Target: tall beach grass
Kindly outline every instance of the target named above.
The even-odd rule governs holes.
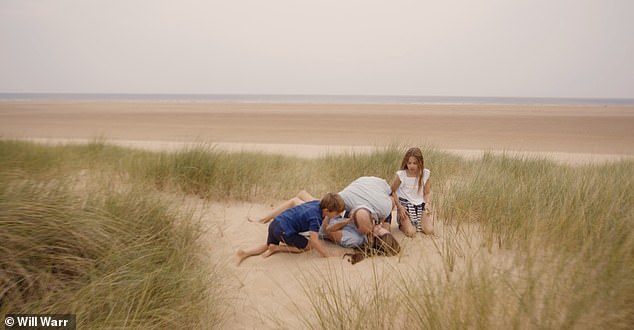
[[[442,228],[439,239],[433,239],[435,250],[424,252],[439,255],[444,266],[439,269],[422,261],[384,269],[383,278],[395,279],[390,288],[397,293],[383,295],[383,299],[371,302],[363,298],[379,295],[385,291],[374,286],[385,285],[384,280],[368,281],[363,285],[369,293],[359,294],[359,284],[341,281],[327,284],[331,294],[311,293],[317,321],[309,323],[317,328],[330,328],[335,320],[341,320],[342,328],[365,328],[369,321],[373,328],[387,329],[394,323],[410,329],[629,329],[634,323],[634,202],[634,162],[628,161],[580,166],[565,166],[541,158],[486,154],[482,159],[464,160],[454,168],[459,169],[437,179],[432,157],[430,163],[435,188],[442,187],[441,193],[435,191],[434,206]],[[368,316],[365,307],[375,302],[380,303],[379,310],[395,314],[387,317],[384,312]],[[373,267],[386,267],[384,260],[371,260]],[[377,322],[376,318],[393,320],[387,325]],[[330,306],[345,306],[344,318],[341,311]],[[317,279],[303,281],[307,285]],[[324,320],[332,322],[324,326]]]
[[[142,321],[154,328],[175,324],[181,312],[189,316],[194,327],[213,314],[211,326],[222,323],[222,307],[214,304],[215,289],[209,276],[220,276],[221,271],[193,266],[199,248],[196,243],[200,228],[194,218],[155,196],[187,194],[211,201],[233,200],[267,202],[287,199],[303,188],[318,196],[329,191],[338,191],[359,176],[374,175],[391,181],[406,148],[393,145],[369,154],[333,154],[312,160],[253,152],[228,153],[205,145],[194,145],[178,152],[152,152],[112,147],[100,141],[84,146],[43,146],[4,140],[0,144],[0,175],[2,194],[0,213],[0,235],[12,244],[2,244],[3,252],[16,258],[4,258],[0,297],[3,311],[78,311],[78,319],[91,327],[143,327]],[[566,328],[577,329],[631,328],[634,318],[634,161],[572,166],[562,165],[542,158],[487,154],[483,158],[468,160],[428,148],[424,152],[427,167],[432,171],[433,206],[440,231],[429,253],[441,259],[444,267],[434,268],[421,262],[404,265],[394,259],[374,258],[364,262],[375,263],[376,276],[365,277],[364,288],[335,276],[335,270],[306,270],[306,283],[315,282],[311,276],[330,279],[327,287],[307,288],[305,293],[312,305],[304,324],[309,328],[506,329]]]
[[[86,329],[141,328],[147,329],[212,327],[222,323],[224,291],[220,274],[210,262],[201,260],[198,238],[201,234],[201,226],[191,212],[181,209],[174,201],[160,197],[155,190],[143,185],[136,186],[121,184],[115,187],[104,172],[112,173],[123,150],[102,145],[51,147],[12,142],[1,142],[0,179],[0,313],[77,313],[78,328]]]

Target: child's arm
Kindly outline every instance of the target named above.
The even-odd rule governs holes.
[[[347,218],[343,220],[333,224],[328,224],[325,230],[328,234],[330,234],[336,231],[341,230],[342,230],[344,226],[351,222],[352,222],[352,218]]]
[[[409,219],[409,215],[405,209],[400,203],[398,199],[398,196],[396,192],[398,189],[401,183],[401,181],[398,175],[395,175],[395,177],[391,185],[392,193],[393,204],[396,206],[398,216],[402,219]]]
[[[430,205],[431,203],[431,195],[432,197],[431,188],[431,180],[432,179],[428,178],[423,188],[424,195],[426,207],[427,210],[427,205]]]
[[[327,228],[329,225],[330,217],[327,216],[323,218],[320,228],[320,232],[323,227],[325,233],[326,231],[327,233]]]
[[[330,223],[330,219],[329,217],[325,217],[322,223],[322,226],[324,230],[325,234],[328,238],[328,239],[332,240],[336,242],[340,242],[342,239],[342,233],[341,229],[343,228],[343,225],[339,226],[339,223],[331,224]],[[339,222],[343,222],[345,221],[341,221]],[[350,221],[346,222],[347,223]]]
[[[317,232],[311,231],[310,230],[309,239],[309,245],[310,249],[314,249],[323,257],[332,257],[339,256],[339,254],[333,252],[329,252],[319,239],[319,236]]]
[[[391,189],[393,197],[395,194],[396,196],[396,192],[400,186],[401,182],[401,181],[398,175],[395,175],[395,176],[391,184]]]

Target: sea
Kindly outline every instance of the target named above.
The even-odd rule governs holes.
[[[457,96],[419,96],[397,95],[297,95],[237,94],[171,94],[149,93],[0,93],[0,101],[74,101],[127,102],[172,102],[193,103],[216,102],[255,103],[298,103],[321,104],[480,104],[535,105],[577,105],[600,106],[634,106],[634,98],[564,98],[542,97],[491,97]]]

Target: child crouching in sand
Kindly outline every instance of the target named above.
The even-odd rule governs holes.
[[[236,250],[237,265],[250,256],[259,255],[266,257],[278,252],[302,253],[309,250],[314,249],[323,257],[334,256],[339,256],[338,254],[330,253],[320,241],[318,234],[324,218],[332,218],[337,216],[346,209],[343,199],[337,193],[328,193],[320,200],[309,201],[288,209],[277,215],[269,225],[268,231],[268,235],[266,244],[258,245],[246,250],[240,249]],[[310,231],[309,240],[299,233]]]
[[[422,232],[429,235],[433,235],[433,226],[430,211],[428,206],[431,198],[430,170],[425,168],[424,159],[420,148],[414,147],[408,149],[401,162],[401,166],[397,172],[391,185],[392,191],[392,197],[397,208],[397,218],[399,225],[405,234],[410,237],[414,236],[416,232]]]

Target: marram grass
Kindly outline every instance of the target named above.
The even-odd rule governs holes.
[[[77,311],[79,321],[91,328],[145,327],[158,328],[177,324],[182,311],[195,326],[209,321],[206,315],[215,315],[211,324],[222,324],[222,308],[212,299],[223,287],[210,287],[209,277],[220,273],[195,267],[199,226],[195,221],[152,196],[185,193],[210,200],[277,201],[288,198],[303,188],[318,196],[329,191],[338,191],[360,175],[375,175],[391,181],[407,147],[392,146],[367,154],[327,155],[316,160],[251,152],[229,153],[199,144],[177,152],[151,152],[113,147],[99,141],[86,146],[43,146],[21,142],[0,141],[0,178],[2,185],[0,220],[3,254],[15,257],[3,258],[0,295],[3,311]],[[634,161],[575,166],[565,166],[542,158],[487,154],[479,159],[467,160],[432,149],[424,149],[426,164],[432,171],[433,206],[442,231],[433,251],[445,264],[439,270],[416,264],[384,269],[366,279],[370,293],[335,276],[327,287],[305,290],[313,310],[304,323],[309,328],[372,328],[475,329],[510,328],[630,329],[634,320]],[[100,190],[88,183],[98,179]],[[400,279],[385,285],[384,278]],[[328,270],[315,276],[329,277]],[[478,252],[465,251],[465,246],[470,246]],[[307,282],[313,271],[307,270]]]
[[[198,238],[200,234],[200,227],[192,216],[181,212],[145,188],[125,188],[115,191],[94,188],[80,191],[75,187],[65,183],[73,180],[61,177],[50,181],[34,181],[24,178],[3,176],[0,193],[0,259],[0,313],[77,313],[78,328],[94,329],[133,328],[156,329],[181,327],[196,328],[202,325],[213,326],[221,323],[223,290],[220,286],[219,275],[208,262],[199,261]]]

